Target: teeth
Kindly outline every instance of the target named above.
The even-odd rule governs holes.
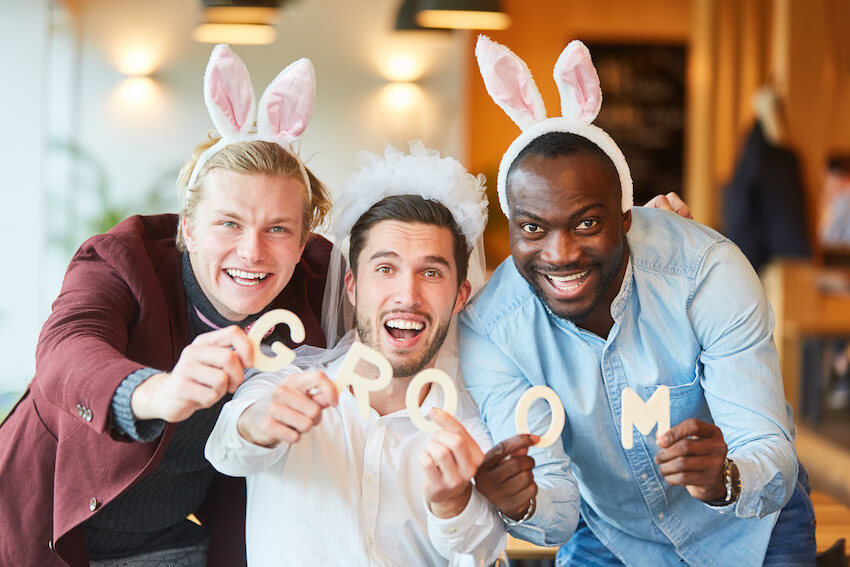
[[[248,272],[240,270],[232,269],[225,269],[226,273],[232,277],[237,277],[241,279],[253,280],[254,279],[263,280],[269,273],[256,273]]]
[[[424,328],[424,324],[422,322],[403,319],[394,319],[387,321],[385,325],[388,327],[393,328],[404,330],[421,330]]]
[[[576,274],[565,276],[559,276],[547,275],[548,278],[554,282],[560,283],[573,281],[578,280],[584,277],[589,271],[584,271],[584,272]]]

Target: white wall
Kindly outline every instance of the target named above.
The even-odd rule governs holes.
[[[13,89],[5,79],[0,100],[7,116],[0,184],[12,212],[1,224],[8,265],[0,292],[0,345],[10,366],[0,376],[0,391],[24,385],[34,370],[34,348],[38,331],[59,288],[69,253],[54,241],[61,236],[79,243],[104,199],[114,208],[147,213],[144,197],[152,186],[158,186],[165,202],[152,208],[176,211],[172,179],[177,169],[211,127],[202,98],[202,75],[212,46],[193,42],[190,35],[200,13],[200,0],[91,0],[68,3],[81,8],[69,16],[63,4],[52,5],[48,0],[0,0],[0,47],[15,54],[11,76],[17,78]],[[249,67],[257,94],[286,64],[300,57],[312,58],[317,72],[317,95],[313,121],[303,136],[300,153],[319,177],[336,191],[354,167],[357,150],[382,151],[388,141],[398,145],[415,136],[446,154],[464,157],[462,97],[463,38],[460,33],[424,32],[395,32],[391,30],[399,0],[293,0],[284,8],[278,28],[278,39],[270,46],[233,46]],[[415,107],[388,107],[380,69],[393,54],[410,54],[425,70],[413,94]],[[136,101],[119,69],[128,53],[139,48],[151,54],[157,68]],[[57,140],[85,152],[93,161],[71,159],[69,151],[52,149],[48,142]],[[100,167],[107,182],[105,196],[95,191]],[[15,146],[11,157],[5,148]]]

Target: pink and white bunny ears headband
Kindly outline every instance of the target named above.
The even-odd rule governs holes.
[[[217,45],[213,50],[205,72],[204,83],[204,99],[214,125],[221,136],[220,140],[201,154],[194,167],[188,183],[189,190],[195,185],[198,175],[207,161],[224,147],[234,143],[250,141],[265,141],[277,143],[298,160],[309,198],[311,194],[311,187],[306,169],[289,145],[303,133],[311,119],[315,93],[315,75],[313,65],[309,59],[303,58],[292,63],[282,70],[266,89],[257,105],[249,74],[242,60],[226,45]]]
[[[613,162],[619,175],[622,193],[621,211],[625,212],[633,206],[633,186],[629,168],[619,147],[607,133],[592,124],[601,108],[602,98],[598,76],[586,46],[578,40],[571,41],[559,56],[554,68],[554,78],[560,94],[562,117],[547,118],[543,99],[525,62],[505,47],[484,36],[479,36],[476,47],[476,56],[488,94],[522,130],[520,136],[514,140],[503,156],[498,172],[497,187],[500,204],[505,215],[510,218],[506,192],[507,174],[511,165],[523,149],[540,136],[553,132],[573,133],[589,140],[603,150]]]

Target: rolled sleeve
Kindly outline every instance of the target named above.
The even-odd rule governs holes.
[[[478,404],[485,423],[495,443],[516,435],[514,416],[519,397],[532,385],[492,342],[476,330],[474,318],[465,313],[461,320],[461,363],[468,390]],[[574,533],[579,514],[579,495],[577,483],[570,470],[570,461],[560,442],[544,449],[531,449],[528,454],[535,459],[534,477],[538,487],[536,512],[526,523],[508,529],[512,535],[542,546],[555,546],[565,543]],[[549,426],[550,409],[541,410],[542,404],[535,404],[529,414],[529,426],[532,432],[541,433]]]
[[[760,281],[742,253],[730,243],[723,242],[711,247],[703,261],[689,308],[689,314],[702,349],[699,360],[702,384],[709,409],[716,425],[722,430],[729,456],[739,467],[742,491],[736,505],[720,508],[723,513],[734,513],[740,517],[761,517],[780,510],[791,496],[796,479],[797,459],[793,443],[792,426],[785,400],[778,359],[772,337],[774,320]]]

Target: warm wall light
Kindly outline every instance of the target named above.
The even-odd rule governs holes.
[[[144,76],[132,76],[125,79],[121,83],[117,88],[116,94],[118,98],[126,107],[131,108],[143,105],[151,101],[157,93],[157,86],[155,82],[152,78]]]
[[[421,87],[413,83],[407,82],[396,82],[385,85],[382,89],[381,94],[381,101],[387,110],[394,111],[404,111],[409,110],[415,107],[421,102],[423,95]]]
[[[416,17],[416,22],[423,27],[438,28],[492,30],[505,29],[510,26],[510,17],[501,8],[501,3],[497,0],[419,0],[418,4],[419,10]]]
[[[388,57],[383,65],[382,74],[387,80],[395,82],[408,82],[417,80],[424,74],[424,64],[421,60],[410,54],[398,53]]]
[[[116,64],[120,72],[125,75],[132,77],[149,75],[155,71],[158,64],[154,55],[150,50],[141,47],[125,49]]]
[[[217,44],[221,43],[243,45],[264,45],[272,43],[276,38],[276,30],[274,26],[263,24],[239,24],[217,23],[201,23],[194,30],[192,36],[195,41],[202,43],[208,43]]]
[[[202,15],[202,21],[193,32],[193,40],[203,43],[220,43],[250,45],[263,45],[272,43],[276,38],[276,30],[274,24],[277,19],[280,0],[204,0],[204,9]]]

